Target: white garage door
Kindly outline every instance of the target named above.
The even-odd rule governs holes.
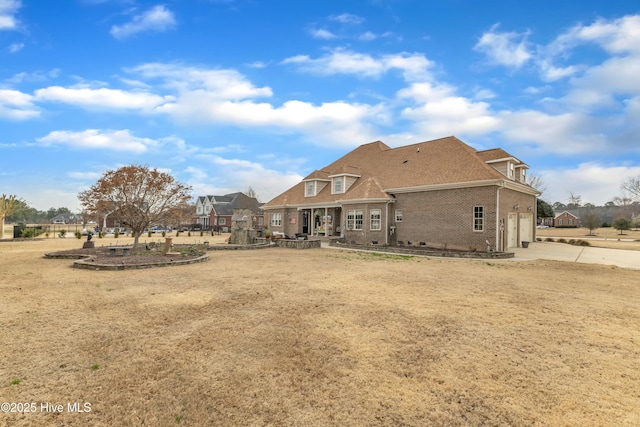
[[[533,237],[532,233],[533,213],[521,213],[519,215],[519,219],[520,241],[526,241],[531,242]]]
[[[518,230],[517,225],[517,221],[518,217],[516,213],[508,213],[507,234],[507,247],[509,248],[518,246],[517,239],[517,232]]]

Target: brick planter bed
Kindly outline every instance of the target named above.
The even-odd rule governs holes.
[[[511,252],[483,252],[463,251],[443,250],[425,247],[424,248],[411,246],[409,247],[393,246],[359,245],[343,243],[333,240],[328,243],[332,246],[376,252],[382,252],[409,255],[416,255],[436,257],[469,258],[492,259],[500,259],[513,258],[515,254]]]

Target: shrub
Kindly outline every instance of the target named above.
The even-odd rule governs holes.
[[[200,231],[200,236],[202,237],[204,233],[203,231]]]
[[[578,240],[577,244],[580,246],[591,246],[590,242],[583,240]]]
[[[60,238],[64,238],[67,232],[67,230],[63,229],[61,231],[60,229],[59,236]]]
[[[554,242],[554,239],[549,237],[548,237],[543,241],[548,242]]]
[[[571,245],[576,245],[577,243],[578,242],[574,239],[570,239],[567,243]]]
[[[188,231],[188,237],[191,237],[191,231]]]
[[[117,238],[118,238],[120,233],[119,232],[117,229],[114,233],[114,237]]]
[[[180,233],[180,231],[176,231],[176,237],[179,237]]]
[[[21,231],[21,237],[24,238],[33,238],[43,233],[43,230],[36,229],[32,228],[26,228]]]
[[[152,233],[150,229],[147,234],[150,239],[152,237]]]
[[[567,243],[567,240],[563,238],[560,238],[556,241],[559,243]]]
[[[166,231],[162,231],[162,237],[166,237]]]

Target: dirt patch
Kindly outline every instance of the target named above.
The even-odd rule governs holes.
[[[0,393],[4,401],[64,404],[64,413],[0,413],[1,426],[216,425],[455,425],[640,425],[640,344],[636,333],[640,328],[640,272],[613,267],[544,261],[513,262],[414,258],[324,249],[295,250],[278,248],[260,251],[215,251],[207,263],[172,268],[93,274],[70,268],[68,260],[43,259],[44,252],[72,249],[78,242],[60,240],[0,244],[0,321],[4,346],[0,346]],[[68,413],[67,402],[90,403],[91,413]]]

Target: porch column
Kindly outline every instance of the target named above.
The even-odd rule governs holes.
[[[325,231],[324,236],[327,237],[328,235],[328,225],[327,223],[328,209],[329,208],[325,207],[324,216],[324,227]]]

